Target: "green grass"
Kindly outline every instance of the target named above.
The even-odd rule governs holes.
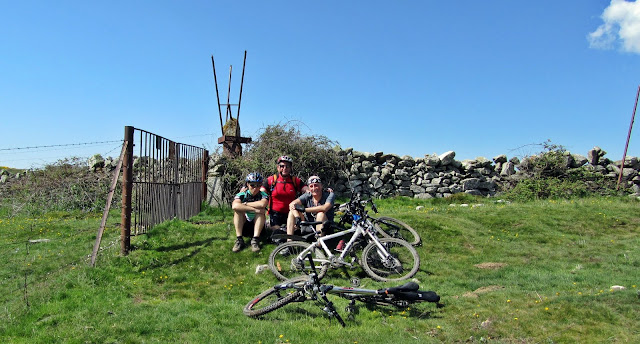
[[[133,251],[127,256],[119,255],[119,214],[115,211],[109,218],[95,269],[88,266],[101,214],[51,213],[41,218],[0,217],[0,253],[3,259],[0,269],[0,343],[138,343],[161,342],[194,343],[370,343],[492,342],[501,343],[640,342],[640,329],[637,325],[640,257],[640,201],[628,198],[592,198],[569,201],[542,201],[523,203],[498,203],[493,199],[465,198],[446,200],[397,199],[376,201],[381,215],[396,217],[412,225],[422,235],[423,245],[418,248],[423,263],[416,277],[423,289],[436,291],[442,296],[443,308],[428,303],[405,310],[359,306],[359,311],[344,329],[324,315],[320,308],[311,302],[289,305],[260,319],[246,318],[241,309],[256,294],[278,282],[269,271],[255,275],[256,265],[265,264],[273,245],[266,245],[256,254],[247,249],[235,255],[230,250],[234,240],[230,210],[209,209],[188,221],[171,221],[155,227],[149,234],[132,238]],[[367,279],[359,269],[349,273],[361,277],[363,287],[375,288],[387,285]],[[338,272],[331,273],[326,281],[343,285],[349,282]],[[343,316],[347,301],[330,296]],[[610,291],[612,285],[626,286],[624,291]]]

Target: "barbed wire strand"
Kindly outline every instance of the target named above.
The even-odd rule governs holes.
[[[77,143],[61,144],[53,145],[34,146],[24,147],[2,148],[0,148],[0,152],[1,151],[26,150],[31,149],[50,148],[55,147],[82,146],[83,145],[90,145],[110,143],[121,142],[124,140],[112,140],[110,141],[101,141],[95,142]]]

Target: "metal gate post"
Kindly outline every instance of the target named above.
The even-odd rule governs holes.
[[[121,255],[128,255],[130,248],[131,220],[132,216],[132,205],[133,167],[133,145],[134,127],[130,126],[125,126],[125,135],[124,139],[127,145],[123,160],[123,171],[122,202],[121,229]]]
[[[173,211],[172,218],[178,217],[178,203],[181,202],[180,177],[179,169],[181,156],[182,144],[174,143],[175,147],[175,158],[173,162],[173,182],[172,187],[174,196],[173,201]]]
[[[208,150],[204,150],[203,154],[202,169],[202,199],[203,201],[207,199],[207,181],[208,177],[209,159],[209,155]]]

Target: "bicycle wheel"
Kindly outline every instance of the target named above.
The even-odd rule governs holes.
[[[243,312],[246,316],[255,317],[265,314],[280,308],[292,302],[304,297],[304,292],[300,290],[287,291],[286,289],[278,289],[271,287],[257,296],[243,308]],[[298,284],[303,284],[308,278],[301,276],[289,281]]]
[[[390,281],[400,281],[412,277],[417,273],[420,263],[419,255],[413,246],[404,240],[395,238],[382,238],[378,240],[390,255],[389,259],[384,259],[381,254],[379,248],[375,242],[370,242],[364,249],[362,255],[362,264],[363,268],[368,275],[376,280],[385,282]]]
[[[417,246],[421,244],[421,238],[415,229],[410,226],[404,222],[394,218],[390,217],[383,217],[385,216],[373,220],[373,224],[383,237],[389,237],[402,239],[408,242],[413,246]]]
[[[311,245],[305,242],[297,241],[290,242],[286,242],[276,247],[270,254],[268,262],[269,267],[278,279],[285,280],[302,275],[307,275],[311,273],[311,267],[308,260],[298,258],[299,254]],[[310,251],[314,260],[319,259],[315,262],[315,267],[319,278],[324,277],[328,268],[328,264],[321,264],[320,260],[326,260],[325,255],[321,249],[314,248]]]

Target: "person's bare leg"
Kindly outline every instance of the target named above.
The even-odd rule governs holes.
[[[320,212],[316,214],[316,221],[322,221],[322,222],[326,221],[326,215],[324,212]],[[320,232],[323,227],[323,224],[319,224],[317,225],[316,226],[316,232],[319,232],[321,236],[322,235],[324,234],[320,233]]]
[[[256,214],[256,218],[253,220],[255,221],[254,228],[254,237],[259,237],[264,226],[266,219],[264,214]]]
[[[233,220],[236,233],[237,238],[238,237],[242,236],[242,233],[244,225],[246,221],[245,215],[244,212],[234,211],[234,216]]]

